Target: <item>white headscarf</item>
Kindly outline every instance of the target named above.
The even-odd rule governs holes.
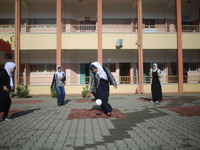
[[[16,66],[16,64],[12,62],[7,62],[4,67],[4,68],[7,72],[10,78],[10,85],[12,90],[14,86],[13,80],[12,76],[13,78],[13,73],[12,75],[11,69],[15,68]]]
[[[97,69],[98,70],[97,73],[98,74],[100,78],[107,80],[108,80],[108,78],[104,70],[103,69],[103,68],[100,64],[99,62],[94,62],[90,64],[94,65]]]
[[[157,63],[154,63],[153,66],[155,66],[155,69],[152,69],[153,72],[155,72],[159,69],[156,67],[158,67]]]
[[[56,76],[57,74],[58,79],[61,77],[63,77],[63,73],[65,73],[63,71],[59,72],[58,69],[59,68],[63,69],[62,68],[59,64],[56,69],[57,69]]]

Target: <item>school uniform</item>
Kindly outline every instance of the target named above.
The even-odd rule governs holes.
[[[95,73],[93,71],[90,86],[90,93],[92,93],[94,95],[95,99],[101,99],[102,103],[102,105],[100,107],[101,110],[107,114],[112,112],[112,108],[110,104],[108,103],[109,91],[109,84],[116,86],[117,84],[114,77],[113,76],[110,72],[106,67],[102,67],[98,62],[95,62],[91,64],[91,67],[92,69],[92,65],[98,69],[98,71],[99,72]]]
[[[66,79],[65,73],[63,71],[59,72],[58,71],[54,74],[51,86],[52,89],[54,85],[55,88],[56,86],[57,96],[57,102],[58,106],[60,106],[64,104],[65,95],[65,91],[64,87],[65,83],[64,83]],[[59,67],[60,69],[61,67],[62,66],[57,66],[57,71]],[[60,77],[62,77],[62,80],[60,80]]]
[[[162,76],[161,74],[161,70],[157,68],[157,64],[154,64],[155,67],[156,65],[156,69],[154,70],[152,70],[151,74],[152,80],[151,84],[152,100],[153,102],[157,102],[161,100],[162,100],[162,91],[161,84],[160,80]]]
[[[0,72],[0,112],[4,112],[3,117],[2,115],[2,120],[9,120],[8,115],[9,110],[11,105],[11,99],[9,94],[10,93],[4,90],[3,89],[5,85],[9,90],[10,92],[14,87],[12,76],[11,69],[15,68],[15,63],[9,62],[7,62],[4,68],[6,69],[1,69]]]

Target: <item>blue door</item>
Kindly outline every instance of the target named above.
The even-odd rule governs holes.
[[[80,64],[80,84],[85,84],[85,79],[86,75],[85,68],[85,64]]]
[[[80,64],[80,84],[89,84],[90,80],[89,78],[92,74],[92,72],[89,67],[89,64]]]

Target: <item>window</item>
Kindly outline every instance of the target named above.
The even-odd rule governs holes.
[[[31,66],[30,69],[31,67],[31,72],[37,72],[37,65],[31,65]]]
[[[44,72],[45,70],[45,65],[38,65],[38,72]]]
[[[109,64],[104,64],[104,66],[106,66],[109,70],[111,72],[116,72],[116,64],[115,63],[111,63]]]
[[[55,65],[50,64],[46,65],[46,72],[55,72],[56,70],[56,65]]]
[[[158,63],[158,68],[163,72],[164,72],[165,66],[163,63]]]
[[[31,71],[32,72],[55,72],[56,70],[56,65],[52,64],[32,64],[30,65]]]
[[[197,63],[189,63],[189,71],[192,72],[197,72],[198,66],[197,68]]]

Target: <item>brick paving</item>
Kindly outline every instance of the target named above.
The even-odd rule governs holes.
[[[0,150],[148,150],[198,150],[200,146],[199,138],[200,140],[200,94],[182,94],[184,95],[175,94],[173,95],[164,95],[164,100],[158,104],[150,102],[150,95],[131,95],[127,96],[123,95],[115,96],[117,95],[110,96],[109,102],[113,108],[113,112],[111,117],[109,117],[104,114],[99,115],[98,107],[89,99],[83,99],[80,97],[70,97],[66,96],[65,105],[60,107],[56,105],[56,98],[44,97],[38,97],[22,99],[17,98],[13,98],[12,103],[10,114],[13,121],[0,121]],[[0,117],[3,115],[0,112]]]

